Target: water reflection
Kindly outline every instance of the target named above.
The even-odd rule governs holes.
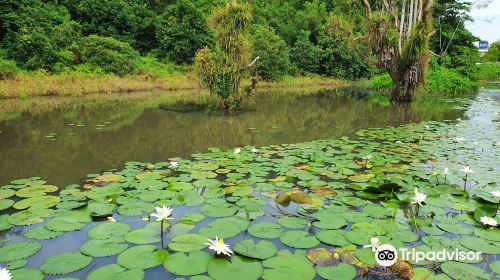
[[[453,100],[446,102],[438,98],[429,97],[421,98],[414,104],[392,105],[386,95],[368,94],[357,91],[323,90],[314,93],[308,92],[293,93],[282,91],[271,94],[259,94],[255,101],[254,110],[244,112],[237,116],[226,117],[198,112],[183,113],[159,109],[158,105],[170,97],[172,93],[160,93],[106,98],[57,98],[25,101],[28,105],[18,101],[3,100],[0,104],[0,185],[17,178],[40,176],[54,184],[62,185],[79,182],[85,174],[121,167],[124,162],[133,160],[152,162],[165,161],[171,157],[185,157],[195,152],[202,152],[211,147],[226,148],[245,145],[263,145],[289,143],[353,135],[358,130],[370,127],[393,126],[425,120],[453,119],[462,116],[461,103]]]

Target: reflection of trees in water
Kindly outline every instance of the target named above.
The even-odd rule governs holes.
[[[207,115],[199,112],[181,113],[156,109],[158,101],[130,102],[97,102],[83,106],[73,105],[34,115],[26,113],[16,120],[0,122],[0,129],[5,131],[0,137],[0,171],[0,184],[14,178],[37,175],[46,178],[55,183],[74,183],[86,174],[120,166],[127,161],[134,160],[155,162],[178,156],[187,156],[195,152],[203,152],[210,147],[231,147],[245,145],[263,145],[289,143],[351,135],[362,128],[387,126],[430,119],[451,119],[459,116],[460,112],[449,110],[455,104],[435,101],[417,102],[409,106],[389,104],[387,96],[347,94],[341,91],[335,92],[329,91],[314,95],[309,94],[297,95],[284,94],[259,96],[254,111],[244,112],[237,116]],[[112,123],[102,130],[96,130],[96,125],[107,121]],[[53,132],[58,133],[55,141],[48,140],[45,136]],[[84,123],[85,127],[68,127],[68,123]],[[253,133],[249,128],[256,128],[260,133]],[[77,135],[67,135],[74,130]]]

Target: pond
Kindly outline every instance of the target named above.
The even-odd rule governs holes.
[[[493,279],[500,274],[500,231],[494,222],[498,221],[500,134],[499,126],[500,90],[484,90],[478,96],[449,99],[425,97],[410,105],[391,105],[385,95],[367,95],[359,91],[279,92],[260,96],[253,106],[254,110],[226,117],[195,112],[182,113],[159,109],[170,97],[131,95],[105,99],[58,99],[5,105],[0,138],[15,151],[4,150],[15,169],[2,157],[2,173],[15,172],[4,176],[5,185],[0,188],[0,266],[11,270],[15,280],[86,279],[90,280],[135,279],[248,280],[373,279],[473,279]],[[375,252],[366,245],[381,248],[377,242],[422,253],[442,251],[481,252],[480,258],[454,260],[400,259],[389,269],[376,265]],[[205,243],[218,236],[236,253],[230,257],[215,256]],[[169,206],[173,211],[164,224],[154,220],[155,206]],[[40,145],[48,155],[29,145]]]
[[[280,91],[259,95],[252,110],[230,117],[200,112],[179,112],[163,110],[158,107],[174,95],[183,95],[179,93],[127,94],[113,95],[106,97],[60,97],[25,100],[0,100],[0,185],[17,178],[40,176],[57,185],[79,183],[85,174],[122,167],[126,161],[157,162],[173,157],[184,157],[196,152],[204,152],[211,147],[227,148],[244,145],[259,146],[274,144],[296,143],[310,140],[335,138],[352,135],[362,128],[392,126],[429,120],[455,119],[462,116],[464,109],[460,100],[444,100],[433,97],[421,98],[412,105],[391,105],[386,95],[371,95],[355,90],[296,90],[292,91]]]

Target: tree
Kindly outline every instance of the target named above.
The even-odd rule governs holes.
[[[291,59],[293,63],[297,66],[299,70],[302,74],[307,73],[319,73],[320,68],[321,54],[322,56],[321,49],[312,43],[309,38],[311,33],[307,30],[301,30],[298,34],[297,39],[293,45],[291,49]]]
[[[404,0],[400,1],[392,0],[377,2],[373,6],[376,10],[372,13],[372,7],[368,0],[362,0],[365,5],[367,14],[366,18],[370,27],[368,37],[369,46],[378,58],[378,65],[386,69],[390,76],[393,82],[391,99],[395,102],[408,102],[412,101],[416,86],[424,82],[426,69],[429,62],[429,41],[432,31],[432,11],[434,0]],[[348,28],[348,32],[352,33]]]
[[[207,21],[204,15],[197,9],[195,5],[189,2],[179,2],[173,5],[168,6],[162,16],[157,28],[156,36],[160,44],[160,55],[169,59],[179,64],[185,64],[192,63],[195,55],[196,51],[213,44],[213,38],[208,30]]]
[[[233,0],[224,7],[215,10],[211,16],[210,21],[210,25],[216,37],[216,43],[214,47],[210,48],[204,48],[197,52],[195,59],[195,67],[198,74],[202,81],[209,89],[211,93],[217,95],[221,103],[222,110],[227,111],[233,111],[238,109],[244,97],[240,88],[240,83],[242,79],[248,72],[250,63],[251,47],[251,42],[249,38],[249,33],[252,20],[252,8],[247,4],[240,4]]]
[[[485,53],[484,58],[486,61],[493,62],[500,62],[500,41],[498,41],[493,43],[492,43],[487,52]]]
[[[259,61],[255,67],[257,75],[266,80],[275,80],[287,74],[290,67],[290,59],[289,48],[283,39],[275,33],[274,29],[263,25],[256,25],[253,38],[253,49],[254,57],[260,57]]]

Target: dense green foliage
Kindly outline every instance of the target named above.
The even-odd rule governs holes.
[[[209,16],[216,10],[227,5],[228,0],[145,1],[135,0],[2,0],[0,4],[0,52],[5,59],[13,60],[20,69],[31,71],[42,70],[49,73],[61,73],[73,71],[100,73],[113,73],[121,76],[139,73],[159,75],[171,72],[173,64],[191,66],[197,51],[206,47],[213,49],[217,38],[208,26]],[[253,21],[249,40],[253,43],[253,50],[243,55],[253,58],[261,57],[252,68],[253,74],[265,80],[281,79],[286,75],[314,75],[353,80],[370,77],[380,72],[373,62],[373,57],[363,40],[348,40],[347,34],[335,32],[334,19],[341,17],[348,19],[350,35],[356,37],[367,32],[366,13],[362,1],[294,0],[256,0],[248,2],[252,9]],[[472,42],[478,39],[465,29],[464,21],[469,20],[467,13],[471,5],[453,0],[438,0],[434,8],[433,23],[434,34],[430,41],[430,48],[436,55],[440,66],[453,69],[473,80],[477,78],[477,69],[474,65],[478,59],[478,53]],[[498,60],[498,50],[494,48],[484,58],[489,61]]]
[[[499,41],[492,43],[488,50],[484,55],[484,60],[490,62],[500,62],[500,41]]]
[[[169,6],[162,15],[157,30],[157,35],[160,45],[160,53],[163,54],[172,61],[179,63],[192,63],[195,55],[196,51],[212,44],[212,37],[209,33],[206,19],[200,10],[198,10],[194,4],[187,2],[179,2],[179,3]]]
[[[210,26],[215,35],[216,43],[214,47],[210,48],[204,48],[198,51],[195,58],[195,65],[196,71],[204,84],[208,87],[211,93],[219,97],[221,104],[221,108],[226,111],[233,111],[239,109],[240,105],[244,98],[244,94],[241,92],[240,85],[241,81],[249,71],[251,48],[252,43],[250,39],[250,29],[253,17],[251,6],[245,3],[241,4],[234,1],[224,7],[214,10],[210,18]]]
[[[500,64],[496,63],[482,63],[476,65],[477,73],[477,77],[479,80],[486,81],[496,81],[496,82],[500,81]]]
[[[15,62],[10,60],[7,60],[0,58],[0,80],[9,79],[13,78],[19,70],[17,67]]]
[[[256,64],[256,74],[266,80],[271,80],[279,78],[287,74],[290,68],[290,52],[288,46],[282,38],[275,33],[274,29],[261,25],[256,25],[253,38],[253,47],[254,57],[261,57]]]

